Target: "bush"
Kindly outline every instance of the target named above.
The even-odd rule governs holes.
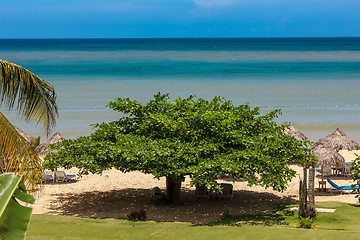
[[[299,225],[298,226],[299,228],[303,228],[310,229],[313,227],[314,223],[316,220],[317,219],[313,219],[310,217],[302,218],[304,217],[299,217],[298,222]]]
[[[313,227],[315,220],[316,222],[317,217],[317,213],[315,208],[313,207],[308,207],[304,213],[302,214],[301,215],[299,211],[299,218],[298,220],[299,226],[297,227],[301,228],[305,228],[309,229]]]
[[[127,219],[131,221],[146,221],[147,219],[147,214],[145,210],[143,209],[138,210],[140,211],[135,210],[128,214],[127,215]]]

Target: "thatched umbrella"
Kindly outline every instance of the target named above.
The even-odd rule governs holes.
[[[30,146],[33,146],[35,143],[35,138],[32,136],[28,134],[19,128],[15,126],[14,127],[19,134],[27,141]]]
[[[319,144],[319,145],[312,147],[312,152],[317,156],[319,160],[316,164],[318,166],[323,167],[330,166],[340,168],[345,166],[345,160],[343,156],[334,150],[332,149]]]
[[[315,142],[313,146],[316,147],[317,145],[321,145],[327,148],[329,148],[333,149],[338,152],[338,151],[343,149],[350,150],[360,150],[360,145],[356,142],[349,138],[344,132],[337,128],[336,130],[327,136]]]
[[[58,132],[57,131],[54,135],[45,142],[41,144],[35,148],[35,152],[37,153],[39,157],[43,158],[49,153],[54,153],[57,151],[53,150],[50,150],[46,148],[51,144],[57,143],[58,142],[62,142],[65,138],[61,136],[62,135]]]
[[[293,136],[296,140],[301,141],[307,140],[308,138],[298,129],[292,124],[286,122],[281,125],[290,125],[285,128],[283,133],[287,136]]]
[[[336,151],[334,149],[328,148],[321,144],[317,144],[317,145],[312,147],[312,152],[316,155],[319,160],[316,164],[316,165],[321,167],[321,172],[322,182],[324,182],[324,167],[330,167],[343,168],[345,165],[345,160],[343,156],[341,155]],[[323,189],[323,184],[322,187]]]

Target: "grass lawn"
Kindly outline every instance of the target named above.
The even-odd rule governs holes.
[[[262,216],[233,216],[225,214],[223,218],[216,222],[205,225],[196,225],[189,223],[156,222],[152,221],[140,222],[131,222],[126,220],[112,219],[94,219],[63,216],[43,215],[33,215],[31,220],[26,239],[35,239],[39,240],[44,239],[162,239],[166,240],[179,239],[213,240],[220,239],[319,239],[334,239],[338,240],[343,239],[360,239],[360,206],[352,205],[336,202],[330,202],[326,203],[319,203],[316,207],[329,208],[336,208],[335,213],[319,213],[315,228],[310,230],[306,230],[297,228],[296,215],[283,209],[290,206],[280,205],[277,214]]]

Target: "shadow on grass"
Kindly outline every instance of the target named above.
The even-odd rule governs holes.
[[[196,224],[192,226],[217,226],[221,225],[226,226],[233,226],[240,227],[244,225],[257,225],[268,226],[279,225],[286,226],[290,224],[287,217],[293,216],[296,214],[292,211],[289,211],[290,206],[295,205],[292,203],[281,203],[277,204],[274,204],[274,213],[265,215],[237,215],[239,216],[229,214],[228,212],[224,212],[221,218],[216,221],[204,224]]]
[[[360,206],[359,202],[358,204],[350,204],[352,203],[348,204],[353,207],[359,208]]]

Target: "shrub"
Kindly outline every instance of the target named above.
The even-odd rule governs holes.
[[[128,214],[127,215],[127,219],[131,221],[146,221],[147,219],[147,215],[146,210],[142,209],[138,210],[140,211],[135,210],[131,212]]]
[[[299,217],[298,222],[299,225],[298,226],[299,228],[303,228],[310,229],[313,227],[314,223],[316,220],[317,219],[313,219],[310,217],[302,218],[304,217]]]
[[[297,226],[300,228],[308,228],[308,229],[312,228],[313,225],[317,218],[317,213],[315,208],[313,207],[307,207],[307,209],[301,214],[299,211],[299,216],[298,221],[299,225]]]

